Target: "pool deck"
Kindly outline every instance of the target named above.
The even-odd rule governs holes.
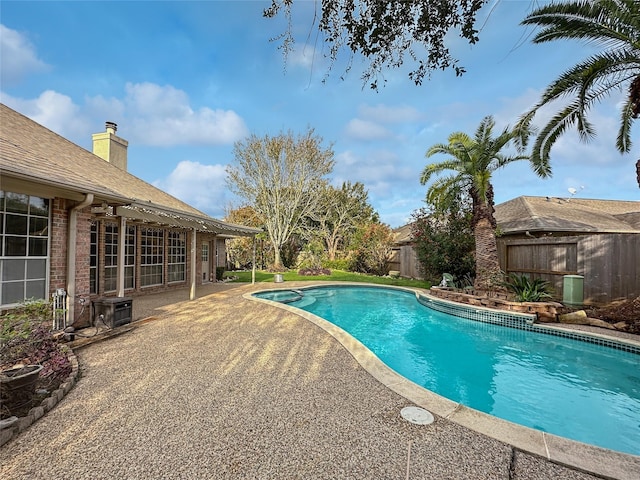
[[[188,290],[134,298],[134,327],[104,341],[92,343],[76,350],[81,366],[81,379],[54,409],[0,449],[0,479],[71,479],[198,479],[202,478],[247,479],[549,479],[584,480],[598,478],[637,479],[640,473],[640,459],[569,442],[481,414],[435,395],[395,374],[350,336],[312,316],[301,315],[283,306],[247,298],[247,294],[265,288],[295,288],[305,284],[291,281],[283,284],[213,284],[198,288],[196,301],[188,301]],[[414,425],[402,419],[399,410],[408,405],[421,405],[436,415],[432,425]]]

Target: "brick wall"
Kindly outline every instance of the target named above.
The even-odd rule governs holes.
[[[68,215],[66,201],[60,198],[54,198],[52,202],[51,229],[50,262],[50,272],[49,295],[59,288],[66,288],[67,254],[68,222]]]

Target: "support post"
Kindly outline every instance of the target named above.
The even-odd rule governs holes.
[[[197,231],[195,227],[193,230],[191,244],[191,282],[190,295],[189,299],[193,301],[196,297],[196,274],[197,256],[196,241]]]
[[[256,263],[256,237],[257,236],[253,235],[252,256],[252,285],[255,284]]]

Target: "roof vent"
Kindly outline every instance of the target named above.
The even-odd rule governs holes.
[[[115,134],[117,130],[117,124],[113,122],[109,121],[108,120],[105,124],[107,133]]]

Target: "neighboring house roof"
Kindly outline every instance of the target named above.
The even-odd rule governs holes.
[[[408,244],[413,242],[412,233],[412,229],[413,223],[410,223],[393,230],[394,238],[394,244],[399,245]]]
[[[596,233],[640,233],[640,201],[596,200],[589,199],[521,196],[500,204],[496,206],[494,215],[500,229],[503,233],[508,234],[530,232],[573,232]]]
[[[167,225],[181,226],[214,233],[248,235],[259,233],[259,229],[235,225],[214,219],[199,210],[106,161],[4,105],[0,103],[0,188],[21,183],[36,183],[69,194],[68,198],[77,199],[77,194],[95,194],[94,203],[107,202],[118,207],[118,214],[142,221],[157,221]]]

